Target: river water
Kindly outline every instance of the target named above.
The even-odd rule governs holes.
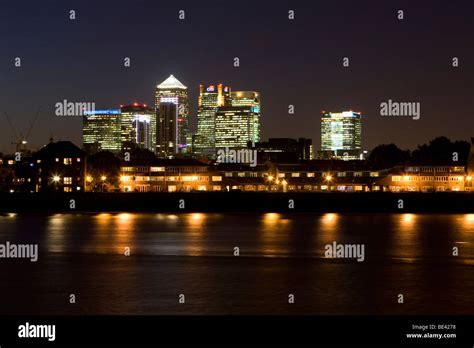
[[[474,214],[256,214],[210,214],[206,213],[170,214],[101,213],[97,214],[7,214],[0,216],[0,243],[38,244],[39,254],[37,262],[24,259],[0,258],[0,314],[322,314],[473,314],[474,307]],[[364,262],[352,258],[325,258],[326,244],[338,243],[364,245]]]

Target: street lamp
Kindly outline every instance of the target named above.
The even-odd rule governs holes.
[[[330,183],[332,180],[332,176],[329,174],[328,173],[325,177],[326,183],[328,187],[327,186],[328,191],[331,191]]]
[[[107,177],[103,175],[101,177],[102,184],[101,182],[101,192],[105,191],[104,190],[105,180],[106,182]]]
[[[268,185],[268,190],[271,191],[271,185],[274,178],[272,175],[268,175],[267,177]]]

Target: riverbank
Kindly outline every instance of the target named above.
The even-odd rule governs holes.
[[[437,212],[474,213],[474,194],[457,192],[445,193],[267,193],[245,192],[196,192],[192,193],[78,193],[74,194],[58,193],[0,193],[0,213],[19,212],[68,212],[72,211],[85,212],[193,212],[390,212],[394,213],[421,212]]]

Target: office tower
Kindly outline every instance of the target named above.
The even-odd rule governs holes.
[[[158,108],[158,116],[157,135],[158,133],[156,149],[157,154],[161,157],[165,157],[170,158],[178,153],[177,142],[178,129],[177,124],[177,105],[172,102],[161,102]]]
[[[332,112],[324,113],[321,119],[321,158],[331,158],[349,160],[360,158],[361,150],[361,113],[350,111],[343,111],[345,112],[334,113]]]
[[[228,147],[231,148],[246,148],[248,143],[255,143],[260,141],[260,117],[259,108],[256,106],[225,106],[221,107],[218,107],[215,115],[215,145],[216,149]]]
[[[205,157],[214,157],[216,153],[215,140],[215,122],[216,110],[218,107],[231,106],[231,91],[230,87],[219,84],[216,86],[212,85],[205,87],[200,84],[200,92],[198,102],[198,118],[197,133],[195,139],[195,145],[194,154]]]
[[[149,150],[154,152],[156,144],[156,112],[145,104],[134,103],[134,104],[123,106],[121,108],[121,140],[123,149],[129,149],[136,147]]]
[[[83,147],[88,154],[93,154],[100,151],[110,151],[114,153],[119,153],[121,149],[121,125],[120,118],[121,114],[119,109],[100,109],[102,110],[85,111],[85,115],[83,118]]]
[[[170,157],[174,155],[188,153],[187,137],[189,136],[189,115],[188,92],[186,87],[171,74],[168,78],[156,87],[155,96],[155,108],[158,122],[157,127],[156,153],[164,157]],[[165,105],[162,109],[161,105]]]

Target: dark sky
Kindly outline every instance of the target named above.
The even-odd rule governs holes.
[[[137,101],[152,104],[156,84],[173,74],[190,89],[191,124],[195,130],[198,87],[200,83],[225,83],[234,89],[261,91],[263,112],[262,137],[310,137],[319,148],[321,110],[339,111],[352,109],[363,113],[363,147],[368,150],[380,143],[394,142],[403,148],[412,148],[439,135],[465,140],[474,135],[474,0],[368,1],[337,0],[331,1],[265,1],[251,0],[163,1],[156,0],[46,1],[0,0],[0,113],[9,112],[18,131],[26,130],[39,104],[45,108],[29,138],[32,148],[46,143],[52,132],[55,139],[69,139],[81,146],[81,119],[71,117],[60,118],[54,115],[54,104],[59,101],[94,101],[99,109]],[[380,102],[388,100],[421,102],[421,119],[416,121],[406,117],[385,118],[380,115]],[[0,151],[12,151],[14,138],[3,115],[0,120]],[[451,57],[459,57],[460,65],[457,69],[451,66]],[[22,57],[22,68],[14,68],[14,57]],[[131,68],[123,68],[123,57],[131,57]],[[350,57],[350,68],[342,68],[342,57]],[[178,20],[179,9],[186,10],[186,20]],[[76,10],[77,20],[69,20],[69,9]],[[397,9],[404,10],[405,20],[397,20]],[[295,104],[295,115],[288,115],[288,104]],[[233,67],[233,57],[240,57],[240,68]],[[288,20],[289,9],[295,10],[295,21]]]

